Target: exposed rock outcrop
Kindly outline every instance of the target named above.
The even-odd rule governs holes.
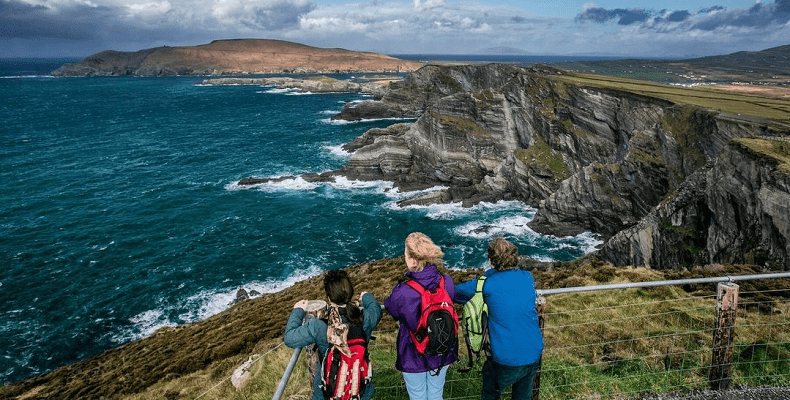
[[[637,224],[616,234],[600,250],[601,255],[616,265],[645,265],[659,269],[675,268],[704,263],[710,260],[776,266],[790,269],[790,175],[786,164],[790,154],[790,140],[749,139],[733,140],[717,159],[687,179],[676,194],[661,204]]]
[[[296,89],[302,92],[319,93],[333,93],[344,92],[369,94],[375,97],[380,98],[385,94],[388,81],[359,83],[347,80],[337,79],[325,76],[296,79],[289,77],[251,78],[223,78],[205,79],[200,83],[204,85],[247,85],[274,86],[284,89]]]

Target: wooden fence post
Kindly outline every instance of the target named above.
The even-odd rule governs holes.
[[[545,319],[545,313],[546,299],[542,296],[538,296],[536,300],[536,310],[538,315],[538,319],[539,325],[541,331],[541,335],[543,334]],[[539,360],[539,366],[534,379],[533,384],[532,400],[539,400],[540,385],[540,381],[542,365],[542,353]]]
[[[734,338],[733,333],[735,323],[739,291],[739,286],[732,283],[718,283],[717,294],[716,316],[713,335],[712,356],[708,378],[711,389],[716,390],[724,390],[729,388],[731,380],[732,359]]]

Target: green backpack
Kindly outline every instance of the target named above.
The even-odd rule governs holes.
[[[470,300],[465,303],[462,314],[462,323],[464,330],[466,343],[469,355],[469,366],[461,371],[467,371],[471,369],[473,362],[473,354],[480,357],[481,350],[485,350],[487,356],[490,351],[488,347],[488,309],[483,297],[483,288],[486,277],[482,276],[478,278],[475,293]]]

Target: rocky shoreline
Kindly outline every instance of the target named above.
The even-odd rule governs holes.
[[[235,77],[206,79],[201,82],[202,85],[214,85],[218,86],[235,85],[244,85],[275,86],[282,89],[294,89],[304,93],[359,93],[368,94],[378,98],[382,97],[386,91],[386,86],[394,80],[384,78],[369,82],[354,82],[347,80],[338,79],[326,76],[298,78],[288,77],[248,78]]]
[[[508,65],[428,65],[387,86],[379,99],[348,105],[332,119],[355,120],[366,118],[414,118],[418,121],[371,129],[343,148],[352,153],[346,166],[336,171],[301,176],[307,181],[329,181],[340,175],[352,180],[388,180],[403,192],[439,186],[446,188],[401,201],[400,205],[460,202],[467,206],[483,201],[516,199],[539,209],[530,227],[538,232],[563,236],[592,230],[606,240],[597,255],[614,264],[667,269],[714,263],[748,263],[790,270],[790,125],[764,119],[736,116],[629,91],[575,84],[563,71],[540,65],[526,69]],[[266,178],[243,178],[238,185],[267,183]]]

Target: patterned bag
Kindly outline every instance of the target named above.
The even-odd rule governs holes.
[[[340,400],[352,400],[359,399],[372,378],[372,370],[367,347],[368,342],[361,325],[343,322],[337,306],[331,306],[330,310],[327,331],[327,339],[332,346],[328,351],[323,362],[322,375],[322,388],[325,399]]]

